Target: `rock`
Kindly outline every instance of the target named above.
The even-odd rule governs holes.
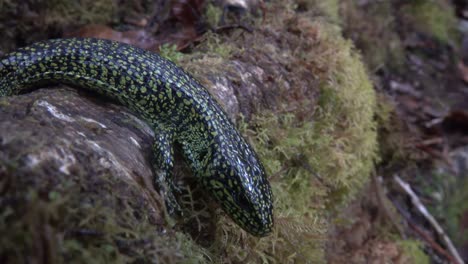
[[[124,108],[108,102],[94,94],[82,93],[62,86],[60,89],[40,89],[28,94],[0,98],[0,206],[3,210],[0,216],[0,263],[24,262],[28,259],[43,260],[46,264],[58,259],[61,264],[68,259],[86,263],[92,260],[100,262],[119,252],[138,259],[153,256],[170,259],[170,264],[187,257],[179,244],[185,240],[172,234],[163,218],[164,212],[161,199],[154,187],[150,161],[153,136],[150,128]]]

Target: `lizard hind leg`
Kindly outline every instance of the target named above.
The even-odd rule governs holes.
[[[181,208],[176,198],[175,193],[180,193],[180,189],[175,184],[173,175],[174,163],[174,154],[173,147],[174,139],[173,134],[169,131],[164,132],[158,131],[155,134],[155,141],[153,147],[153,167],[156,187],[159,189],[160,193],[164,198],[167,211],[171,216],[177,215],[181,215]]]

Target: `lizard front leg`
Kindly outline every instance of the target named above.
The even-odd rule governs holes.
[[[155,133],[155,141],[153,147],[153,165],[155,176],[155,184],[164,198],[166,207],[169,215],[181,215],[181,208],[175,196],[176,192],[180,193],[180,189],[175,185],[173,176],[174,162],[174,150],[173,152],[174,134],[172,131],[165,131],[163,132],[159,131]]]

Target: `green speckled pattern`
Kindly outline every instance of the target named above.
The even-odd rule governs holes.
[[[204,188],[208,190],[235,222],[253,235],[262,236],[267,235],[273,227],[272,208],[272,193],[261,163],[256,154],[240,134],[219,105],[202,85],[176,65],[156,54],[124,44],[105,40],[89,39],[57,39],[37,43],[6,55],[0,59],[0,96],[16,95],[27,88],[33,88],[45,83],[64,83],[76,87],[95,91],[118,101],[128,107],[147,122],[155,131],[154,156],[155,182],[164,196],[170,212],[177,212],[179,208],[174,195],[175,188],[172,176],[173,166],[173,146],[175,142],[181,146],[185,157]]]

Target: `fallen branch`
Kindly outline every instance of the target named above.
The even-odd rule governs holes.
[[[399,221],[399,215],[390,209],[387,205],[385,197],[386,197],[384,187],[382,186],[381,179],[378,178],[377,175],[373,174],[372,177],[372,183],[375,190],[376,197],[379,204],[379,209],[381,209],[382,214],[389,219],[391,223],[400,234],[401,238],[406,238],[404,230],[402,226],[398,223]]]
[[[464,264],[464,262],[457,251],[450,239],[446,234],[442,228],[435,219],[421,202],[418,196],[414,193],[409,184],[404,181],[398,176],[394,174],[394,179],[397,183],[410,197],[413,204],[432,226],[440,237],[441,237],[448,249],[458,264]]]
[[[403,206],[399,205],[397,201],[393,201],[394,206],[403,217],[410,228],[411,228],[419,235],[421,239],[425,241],[429,247],[430,247],[439,254],[446,257],[449,261],[450,263],[457,264],[457,263],[456,259],[436,242],[431,238],[432,237],[420,228],[414,223],[412,222],[411,217],[402,207]]]
[[[410,220],[408,219],[407,218],[410,227],[423,239],[429,244],[429,246],[441,255],[445,256],[451,263],[458,263],[456,259],[448,252],[444,249],[435,241],[431,238],[431,236],[424,231]]]

